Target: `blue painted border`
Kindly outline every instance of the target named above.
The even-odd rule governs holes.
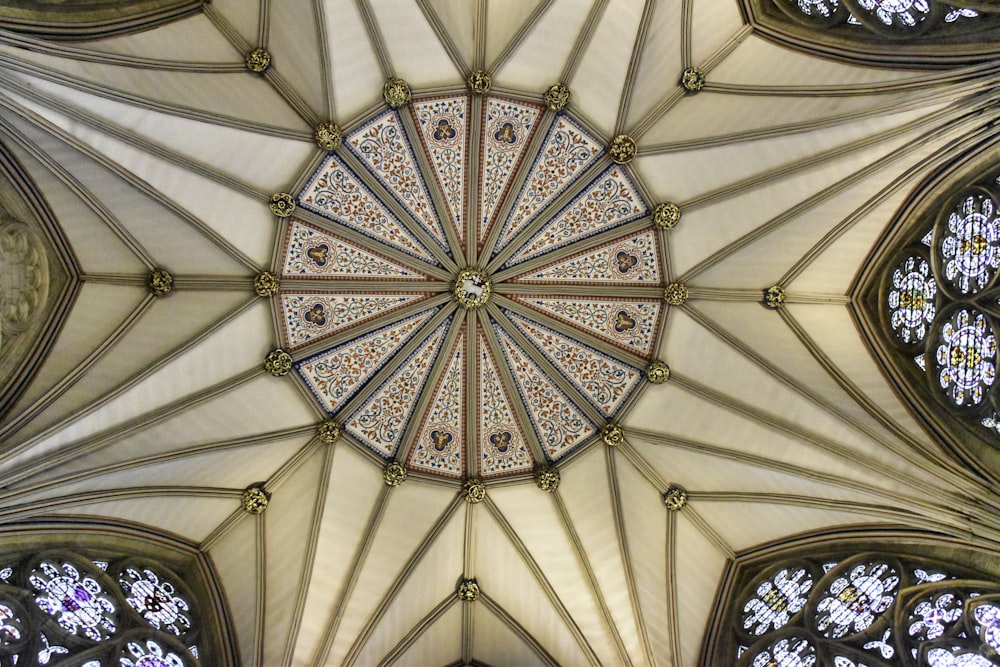
[[[543,442],[538,425],[532,412],[528,407],[528,402],[522,391],[516,376],[514,376],[514,382],[515,388],[532,424],[533,429],[541,447],[543,455],[550,462],[555,462],[571,453],[587,442],[591,438],[585,437],[576,444],[563,450],[557,459],[550,457]],[[502,326],[490,316],[490,323],[499,338],[508,340],[509,344],[522,353],[540,376],[545,378],[545,375],[526,351],[522,348],[504,331]],[[567,396],[560,388],[550,381],[551,389],[577,410],[583,420],[593,428],[595,432],[599,431],[596,426],[583,412],[576,403]],[[501,340],[500,349],[509,368],[513,366],[507,351]]]
[[[506,309],[501,309],[505,315],[545,358],[549,360],[559,373],[576,388],[587,401],[600,412],[611,418],[619,411],[621,407],[644,381],[643,375],[644,369],[639,368],[597,350],[563,333],[546,326],[532,319]],[[568,338],[578,345],[594,355],[634,370],[638,372],[638,376],[620,399],[614,411],[608,413],[588,395],[586,391],[563,369],[559,362],[550,356],[523,327],[519,320],[528,321],[543,330],[563,338]]]
[[[409,320],[418,318],[428,313],[431,319],[440,309],[440,305],[417,313],[411,316],[394,321],[357,338],[353,338],[347,342],[330,348],[294,363],[293,366],[303,382],[316,399],[320,407],[327,415],[332,417],[338,413],[326,409],[325,401],[314,388],[301,369],[303,365],[311,362],[321,357],[374,336],[386,330]],[[397,355],[394,353],[387,356],[376,368],[372,373],[368,381],[361,383],[352,391],[343,398],[341,404],[346,403],[369,384],[371,378],[375,375],[391,360]],[[426,327],[426,323],[418,327],[400,343],[400,348]]]
[[[386,208],[380,197],[376,196],[365,184],[358,174],[334,154],[324,159],[306,182],[302,189],[296,196],[297,205],[335,223],[363,234],[382,246],[388,247],[413,257],[422,262],[443,268],[441,264],[433,259],[433,255],[400,221],[400,226],[413,242],[427,253],[426,258],[402,247],[389,245],[360,225],[356,227],[341,219],[332,217],[329,213],[317,207],[303,202],[302,197],[304,192],[309,189],[316,180],[319,174],[331,164],[335,163],[353,176],[362,189],[385,209],[386,214],[399,222],[392,213]],[[430,257],[432,261],[428,262],[427,257]]]
[[[451,256],[452,250],[447,244],[440,241],[418,220],[414,216],[402,199],[398,197],[392,186],[385,181],[381,176],[371,169],[362,155],[350,142],[351,138],[365,131],[372,125],[380,121],[387,116],[392,115],[396,117],[397,126],[400,130],[403,143],[413,164],[426,201],[434,218],[444,232],[445,226],[442,222],[430,193],[422,170],[413,150],[413,143],[408,134],[399,113],[394,110],[389,110],[370,121],[353,132],[345,138],[344,144],[348,149],[361,163],[365,168],[386,190],[393,198],[407,213],[415,223],[428,232],[428,236]]]
[[[592,236],[613,230],[650,214],[650,205],[643,196],[635,181],[630,175],[628,169],[621,165],[613,164],[588,183],[578,195],[550,218],[546,225],[519,248],[503,266],[506,269],[533,258],[543,256],[565,246],[574,244]],[[528,257],[518,258],[519,253],[529,246],[546,233],[551,224],[575,205],[588,194],[593,185],[606,177],[615,168],[621,169],[625,179],[632,188],[637,198],[646,209],[642,212],[625,218],[611,226],[592,231],[568,241],[564,241],[557,245]]]
[[[400,434],[400,441],[396,442],[390,455],[371,447],[366,440],[361,438],[353,431],[348,428],[347,423],[353,419],[365,406],[363,406],[343,420],[345,432],[350,433],[357,441],[361,442],[380,457],[387,461],[393,460],[400,446],[402,437],[415,415],[413,411],[401,427]],[[445,333],[437,347],[431,360],[429,369],[417,391],[418,398],[423,393],[434,366],[442,350],[445,346],[447,329],[455,318],[453,314],[444,320],[440,325],[425,338],[432,338],[440,330],[444,329]],[[419,347],[402,362],[394,373],[372,392],[372,397],[388,385],[401,373],[405,372],[408,365],[416,356],[421,348]]]
[[[501,230],[501,236],[509,226],[516,210],[517,205],[524,193],[538,164],[543,156],[545,147],[556,130],[556,124],[561,117],[568,122],[578,131],[599,147],[588,164],[580,170],[558,189],[546,204],[525,221],[523,228],[544,214],[556,199],[586,173],[589,168],[599,160],[606,153],[606,149],[599,138],[594,137],[569,115],[559,111],[549,128],[545,138],[535,156],[528,174],[514,199],[507,217]],[[493,253],[493,258],[511,242],[495,247]]]

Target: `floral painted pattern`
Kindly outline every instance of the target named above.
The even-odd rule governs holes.
[[[560,114],[549,130],[542,147],[499,238],[497,250],[502,249],[533,219],[535,215],[550,203],[581,175],[588,167],[604,154],[604,149],[600,141],[585,131],[565,115]]]
[[[347,278],[389,279],[396,281],[426,280],[427,278],[410,268],[381,256],[374,252],[293,218],[285,241],[284,261],[281,271],[282,278],[312,278],[316,277]]]
[[[596,428],[579,409],[539,368],[520,347],[515,344],[501,328],[496,328],[503,352],[512,371],[539,441],[548,459],[554,461],[560,459],[596,433]]]
[[[510,280],[513,282],[544,284],[589,284],[612,285],[657,285],[661,283],[659,251],[654,231],[650,230],[615,239],[595,249],[557,261],[540,269],[527,272]]]
[[[539,106],[491,96],[485,99],[484,103],[479,182],[479,194],[480,208],[479,229],[480,241],[484,240],[493,219],[527,146],[537,127],[537,121],[543,109]]]
[[[568,112],[548,113],[536,102],[494,94],[475,97],[463,92],[413,98],[403,111],[378,111],[350,132],[343,151],[328,153],[297,195],[299,213],[281,221],[285,237],[275,308],[281,347],[291,352],[295,374],[326,413],[342,424],[345,441],[386,461],[396,459],[412,472],[454,480],[469,477],[532,476],[537,462],[555,461],[595,442],[604,419],[621,419],[644,383],[644,368],[656,346],[664,307],[661,237],[643,218],[651,210],[634,175],[624,166],[602,167],[605,143]],[[622,287],[654,288],[647,297],[622,297]],[[530,290],[506,287],[503,283],[531,284]],[[517,270],[502,268],[512,254]],[[452,320],[451,328],[428,325]],[[466,244],[478,245],[474,260]]]
[[[428,293],[375,294],[355,292],[338,294],[323,294],[319,293],[299,294],[284,293],[281,297],[285,343],[292,350],[307,344],[324,338],[336,332],[345,330],[429,297]]]
[[[384,456],[390,457],[394,454],[411,416],[426,379],[439,351],[449,324],[450,319],[438,327],[414,353],[400,364],[399,369],[373,394],[372,398],[354,413],[346,422],[345,428],[362,442]]]
[[[408,463],[411,468],[460,478],[464,472],[465,443],[463,436],[464,431],[465,341],[464,329],[453,344],[450,354],[450,360],[436,386]]]
[[[465,223],[466,166],[468,139],[468,96],[434,98],[411,102],[410,109],[420,135],[421,142],[429,159],[437,183],[444,197],[454,227],[460,243],[464,242],[463,228]]]
[[[491,355],[483,333],[478,333],[479,356],[479,373],[477,393],[481,398],[478,424],[481,447],[481,470],[484,477],[489,477],[532,470],[534,462],[526,443],[525,437],[515,417],[509,396],[500,378],[496,363]]]
[[[588,333],[593,333],[604,339],[636,352],[646,357],[651,357],[653,342],[658,329],[661,306],[660,301],[620,300],[613,301],[585,298],[518,296],[512,298],[546,314],[577,327]]]
[[[297,199],[300,206],[344,225],[377,241],[433,264],[438,263],[426,249],[389,211],[346,165],[335,155],[330,155],[309,181]]]
[[[435,213],[412,151],[406,139],[396,111],[387,111],[350,134],[345,142],[372,173],[434,239],[441,247],[447,250],[448,246],[444,231]]]
[[[364,336],[296,364],[296,370],[329,414],[333,415],[340,406],[357,392],[417,331],[435,313],[433,309],[412,316],[398,323],[384,327]]]
[[[637,188],[624,167],[616,165],[602,174],[585,190],[553,217],[551,221],[519,250],[504,266],[512,266],[577,241],[614,228],[647,215],[650,209],[640,196]]]
[[[618,407],[643,380],[642,370],[616,360],[609,356],[519,315],[508,313],[509,318],[564,376],[572,382],[591,403],[609,417],[615,413]]]

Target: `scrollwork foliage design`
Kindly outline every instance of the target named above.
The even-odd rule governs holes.
[[[865,553],[829,558],[798,557],[762,570],[740,592],[729,611],[734,663],[740,667],[807,667],[831,665],[835,667],[925,667],[994,665],[1000,648],[1000,585],[962,567],[919,558],[881,553]]]
[[[198,667],[198,646],[201,640],[200,617],[194,598],[180,576],[148,558],[126,558],[105,559],[65,550],[53,550],[28,556],[0,567],[0,666],[62,664],[67,661],[83,667]]]

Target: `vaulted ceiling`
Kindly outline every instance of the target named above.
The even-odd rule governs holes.
[[[186,544],[211,564],[226,610],[231,665],[625,664],[698,665],[718,592],[739,558],[793,537],[869,529],[933,534],[948,544],[996,550],[1000,529],[996,459],[982,464],[908,406],[867,344],[858,315],[858,285],[913,190],[970,150],[986,156],[997,132],[996,66],[988,62],[873,65],[782,46],[756,29],[737,0],[517,0],[468,2],[459,0],[215,0],[151,29],[73,41],[0,30],[0,141],[5,149],[3,202],[8,214],[58,231],[45,242],[52,278],[32,348],[3,327],[0,351],[7,401],[0,409],[0,521],[15,526],[49,517],[146,529]],[[560,82],[573,94],[565,113],[595,144],[588,175],[559,186],[524,241],[614,164],[604,150],[617,135],[630,135],[639,150],[622,170],[638,192],[636,216],[525,266],[536,269],[601,248],[628,234],[651,240],[658,263],[651,285],[539,287],[566,300],[650,301],[650,348],[638,351],[524,303],[516,280],[497,285],[495,302],[468,315],[451,297],[453,270],[476,262],[475,226],[449,228],[427,259],[409,258],[399,245],[403,230],[372,239],[370,208],[355,228],[299,204],[298,217],[276,216],[269,206],[273,193],[299,194],[335,155],[420,244],[433,246],[433,233],[348,142],[331,154],[316,146],[315,125],[328,121],[359,137],[388,110],[382,87],[393,76],[405,80],[415,102],[441,96],[468,100],[471,147],[478,148],[481,109],[495,98],[534,108],[543,129],[557,117],[541,96]],[[438,346],[490,350],[530,460],[512,473],[475,466],[485,432],[466,419],[466,462],[440,476],[411,465],[405,482],[387,485],[384,467],[416,446],[372,447],[358,426],[329,444],[315,430],[325,419],[351,420],[321,400],[302,367],[306,358],[417,312],[414,308],[362,322],[293,353],[294,371],[276,378],[263,367],[268,352],[289,345],[283,296],[293,282],[285,253],[292,224],[312,225],[395,263],[429,271],[427,292],[457,323],[438,330]],[[635,373],[635,390],[614,409],[588,404],[586,389],[532,341],[560,331]],[[478,210],[484,177],[470,148],[465,209],[453,209],[420,142],[412,103],[398,114],[438,221]],[[593,425],[566,453],[545,449],[535,410],[561,391]],[[367,397],[404,365],[444,318],[443,314],[373,375]],[[525,182],[546,135],[540,130],[510,172],[511,192]],[[431,354],[424,408],[432,412],[440,396],[429,394],[453,357]],[[383,276],[368,286],[348,279],[343,290],[408,293],[416,289]],[[263,513],[246,513],[240,497],[252,485],[271,494]],[[541,490],[531,471],[545,460],[560,472],[558,489]],[[283,279],[277,296],[257,296],[253,278],[269,270]],[[657,228],[651,210],[670,201],[682,212],[676,226]],[[147,276],[161,268],[174,278],[170,294],[155,296]],[[262,46],[272,59],[264,73],[249,71],[244,56]],[[650,383],[642,374],[655,358],[670,366],[670,380]],[[466,80],[477,69],[492,77],[488,96],[469,91]],[[699,67],[707,80],[698,92],[679,85],[685,68]],[[610,447],[600,435],[605,421],[620,423],[625,440]],[[339,289],[333,279],[311,276],[295,292]],[[470,503],[463,482],[480,475],[486,499]],[[463,580],[476,579],[481,596],[469,603],[455,594]],[[676,487],[686,491],[686,505],[669,507],[663,496]],[[767,308],[764,290],[782,287],[784,302]],[[462,399],[475,410],[478,391],[469,383]]]

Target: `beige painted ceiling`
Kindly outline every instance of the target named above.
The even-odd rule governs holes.
[[[851,284],[909,192],[965,142],[986,137],[999,112],[975,95],[995,85],[995,74],[970,68],[965,77],[846,64],[779,47],[752,32],[735,1],[439,0],[214,0],[203,12],[140,34],[55,46],[0,32],[0,137],[42,190],[83,272],[82,286],[53,347],[24,393],[1,417],[0,516],[5,522],[44,515],[99,517],[153,527],[199,545],[217,568],[242,665],[442,664],[616,664],[697,665],[709,615],[725,568],[738,554],[790,536],[848,526],[923,528],[993,546],[999,517],[969,517],[974,498],[994,494],[929,437],[890,387],[858,332],[849,307]],[[495,88],[534,98],[560,79],[572,88],[571,112],[606,138],[628,131],[641,149],[632,166],[656,201],[677,201],[684,211],[678,227],[664,233],[669,281],[686,283],[692,297],[669,310],[657,355],[674,371],[669,383],[648,386],[623,421],[627,443],[613,449],[597,443],[561,467],[562,485],[550,495],[529,481],[487,485],[487,502],[467,505],[456,481],[411,479],[392,489],[383,483],[381,466],[345,437],[331,447],[313,437],[322,414],[295,380],[265,374],[261,360],[278,343],[273,305],[249,287],[254,274],[273,267],[278,227],[266,203],[272,193],[290,190],[321,154],[311,139],[314,123],[332,118],[347,129],[383,106],[382,85],[390,74],[404,78],[416,94],[461,87],[468,72],[480,66],[492,74]],[[254,517],[239,509],[242,489],[262,480],[273,495],[267,511]],[[172,272],[176,289],[165,299],[150,296],[144,277],[155,266]],[[685,96],[676,83],[687,65],[703,65],[710,85]],[[246,71],[244,52],[264,43],[274,59],[266,77]],[[789,301],[779,312],[761,306],[761,289],[781,283]],[[484,595],[474,604],[457,601],[455,587],[465,577],[477,579]],[[688,507],[668,512],[661,495],[673,484],[689,491]]]

